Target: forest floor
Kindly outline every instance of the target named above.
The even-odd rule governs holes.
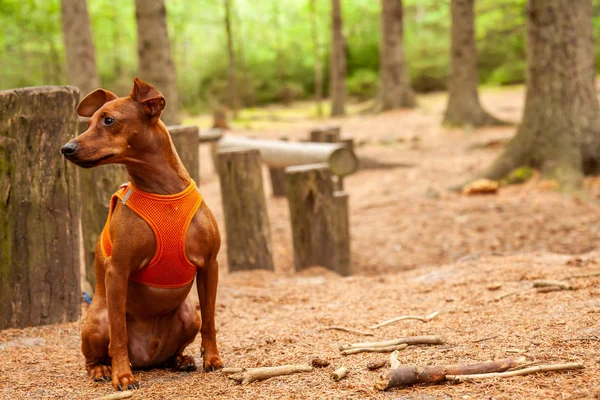
[[[355,275],[344,279],[320,267],[293,273],[292,247],[286,199],[272,198],[266,183],[276,272],[257,271],[226,274],[226,245],[220,255],[222,269],[216,320],[221,353],[229,367],[246,367],[306,364],[316,357],[330,361],[330,366],[305,373],[239,386],[221,373],[177,373],[164,370],[136,371],[143,384],[135,399],[600,399],[600,276],[577,277],[600,273],[600,183],[592,178],[586,181],[586,191],[574,197],[563,196],[536,175],[526,184],[502,187],[496,195],[466,196],[446,190],[450,186],[459,184],[493,161],[502,150],[502,143],[516,133],[516,126],[477,129],[449,129],[441,127],[445,95],[420,96],[418,109],[370,115],[353,112],[347,119],[319,121],[301,116],[309,108],[304,103],[290,109],[275,107],[245,112],[234,129],[236,134],[277,138],[284,134],[293,140],[307,137],[309,128],[328,121],[341,125],[344,135],[353,136],[365,168],[344,181],[350,195],[352,252]],[[0,399],[90,399],[112,393],[110,384],[93,383],[86,377],[80,347],[81,322],[0,332]],[[372,389],[387,366],[378,371],[367,371],[367,361],[389,357],[385,354],[341,355],[337,347],[344,343],[383,340],[425,334],[441,335],[447,342],[439,346],[412,346],[400,354],[402,364],[427,365],[467,364],[524,354],[531,363],[582,362],[586,368],[580,371],[549,373],[468,383],[419,386],[382,393]],[[523,106],[523,88],[498,89],[482,92],[483,104],[498,117],[518,122]],[[207,149],[201,149],[201,191],[224,231],[218,179],[213,171]],[[400,315],[427,315],[437,310],[441,313],[430,322],[402,321],[372,331],[373,337],[324,329],[328,326],[339,325],[366,331],[368,326]],[[544,293],[529,289],[535,279],[563,279],[571,283],[575,289]],[[349,377],[336,383],[328,375],[342,364],[350,369]],[[189,353],[200,360],[200,340],[189,346]],[[385,162],[400,164],[395,168],[373,168]],[[365,108],[355,104],[353,111]]]

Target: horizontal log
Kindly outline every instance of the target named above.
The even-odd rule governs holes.
[[[283,168],[291,166],[321,163],[326,163],[333,174],[339,176],[344,176],[349,175],[357,171],[359,166],[358,159],[352,150],[341,144],[335,143],[311,143],[287,142],[276,140],[253,139],[231,135],[224,135],[217,143],[219,150],[231,148],[255,148],[260,151],[263,162],[271,168]]]

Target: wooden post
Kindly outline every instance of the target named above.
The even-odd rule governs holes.
[[[260,152],[255,149],[228,149],[217,153],[217,163],[220,180],[226,232],[228,263],[230,272],[255,269],[264,269],[273,271],[274,267],[269,222],[263,185]]]
[[[317,127],[310,131],[310,142],[338,143],[341,133],[341,127],[334,125],[326,125]]]
[[[75,87],[63,86],[48,86],[0,91],[0,329],[41,325],[78,320],[81,311],[79,222],[80,216],[80,192],[77,187],[77,168],[64,160],[60,153],[60,148],[77,134],[78,120],[75,108],[78,102],[79,92]]]
[[[312,266],[323,266],[345,276],[352,274],[350,254],[350,246],[348,216],[348,195],[342,192],[334,193],[334,189],[330,171],[324,163],[290,167],[286,168],[287,189],[293,237],[295,267],[297,271]]]
[[[200,179],[199,150],[199,130],[197,126],[191,125],[179,125],[177,126],[169,126],[168,129],[177,152],[183,164],[192,178],[198,187]]]
[[[272,187],[272,192],[274,197],[285,197],[286,193],[285,184],[285,168],[274,168],[270,167],[269,170]],[[282,137],[281,140],[284,141],[288,141],[288,137]]]
[[[86,288],[93,294],[95,290],[96,279],[94,259],[97,241],[106,223],[111,195],[118,190],[119,186],[128,180],[124,165],[112,164],[88,169],[79,168],[81,200],[82,208],[81,212],[85,269],[85,280],[88,284]],[[78,133],[82,133],[87,129],[87,119],[80,117]]]
[[[339,137],[338,142],[339,143],[348,149],[353,153],[355,148],[353,138],[340,138]],[[343,179],[345,179],[341,176],[337,176],[335,184],[336,184],[336,188],[339,192],[344,190],[344,183]]]

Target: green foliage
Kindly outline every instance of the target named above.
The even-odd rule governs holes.
[[[535,171],[532,167],[524,166],[514,170],[504,179],[502,183],[506,185],[521,184],[527,182],[534,175]]]
[[[250,106],[270,102],[310,97],[314,91],[314,47],[311,34],[310,0],[232,0],[232,25],[240,96],[244,104]],[[182,104],[189,112],[197,112],[203,107],[226,102],[228,67],[223,0],[166,0],[171,47],[175,63]],[[66,69],[61,27],[60,0],[0,0],[0,89],[15,87],[66,83]],[[524,82],[526,41],[525,34],[526,0],[476,0],[476,36],[479,54],[479,74],[481,83],[501,85]],[[404,49],[412,84],[417,91],[445,90],[449,66],[450,30],[450,0],[404,0]],[[96,50],[98,68],[103,86],[122,95],[128,93],[137,70],[137,47],[134,1],[130,0],[115,2],[111,0],[87,0]],[[350,94],[363,98],[375,96],[379,64],[380,0],[346,0],[342,2],[344,28],[347,44],[347,85]],[[330,0],[315,0],[319,60],[323,65],[324,86],[327,93],[330,34]],[[594,30],[596,38],[600,38],[600,2],[594,1]],[[600,67],[600,50],[596,58]]]

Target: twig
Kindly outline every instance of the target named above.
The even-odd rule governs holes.
[[[399,359],[400,352],[397,350],[396,350],[390,354],[390,364],[392,369],[399,368],[401,365],[401,363]]]
[[[437,311],[425,316],[401,316],[388,320],[382,322],[375,325],[369,326],[369,329],[375,329],[397,322],[403,320],[419,320],[423,322],[427,322],[431,320],[437,316],[441,311]]]
[[[566,282],[555,280],[537,280],[533,282],[533,287],[536,288],[557,287],[558,287],[564,290],[572,290],[574,287],[570,284]]]
[[[357,334],[367,336],[373,336],[374,334],[370,332],[366,332],[349,328],[344,327],[340,326],[329,326],[321,329],[324,330],[336,330]]]
[[[568,277],[563,278],[563,280],[569,279],[584,278],[600,276],[600,272],[595,272],[595,273],[576,275],[566,276]]]
[[[118,392],[94,399],[95,400],[115,400],[126,399],[132,397],[134,393],[133,391],[121,391],[123,392]]]
[[[443,344],[444,340],[439,336],[431,335],[425,336],[419,336],[407,337],[391,340],[379,342],[366,342],[340,345],[339,350],[345,350],[354,348],[377,347],[386,347],[398,345],[403,344],[411,345],[424,344]]]
[[[302,372],[309,372],[313,371],[313,367],[306,365],[285,365],[283,366],[255,368],[250,368],[230,376],[228,377],[236,382],[236,383],[245,385],[257,381],[268,379],[273,377],[292,374]]]
[[[402,367],[390,370],[386,376],[382,376],[380,381],[375,385],[375,389],[382,390],[387,390],[392,388],[405,387],[415,384],[424,383],[441,383],[446,381],[446,374],[453,375],[462,375],[493,372],[501,372],[521,364],[525,363],[525,357],[511,358],[468,365],[446,366],[431,366],[427,367],[413,366]]]
[[[585,368],[581,363],[568,363],[566,364],[543,365],[511,371],[503,372],[481,374],[461,375],[446,375],[446,380],[458,382],[472,381],[493,378],[502,378],[525,375],[541,372],[547,372],[563,370],[575,370]]]
[[[353,348],[342,350],[342,354],[345,355],[355,354],[365,352],[370,352],[385,353],[395,351],[404,350],[409,346],[405,343],[386,347],[367,347]]]
[[[339,381],[347,376],[349,372],[348,368],[344,367],[340,367],[332,373],[331,374],[330,376],[332,380],[337,381],[335,382]]]
[[[496,335],[472,341],[472,343],[478,343],[489,340],[496,338],[502,335],[498,334]]]
[[[530,290],[531,290],[531,288],[527,288],[525,289],[521,289],[503,294],[503,295],[498,297],[495,299],[493,300],[496,302],[508,297],[526,292]]]

